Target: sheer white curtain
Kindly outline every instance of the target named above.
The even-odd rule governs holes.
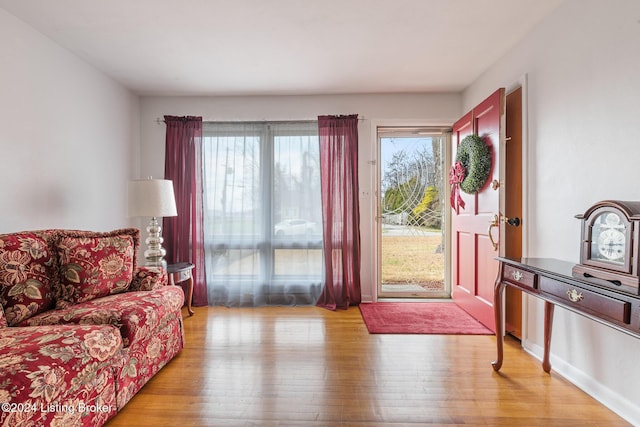
[[[317,122],[237,123],[203,123],[203,143],[205,254],[209,305],[244,306],[314,304],[321,292],[323,279],[322,230],[318,129]]]

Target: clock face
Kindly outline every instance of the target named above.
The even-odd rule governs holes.
[[[605,258],[611,260],[618,260],[624,258],[625,248],[625,235],[621,232],[614,229],[606,229],[599,235],[597,244],[599,253]]]
[[[591,258],[600,261],[618,264],[624,263],[627,248],[626,233],[626,228],[624,223],[616,213],[606,212],[597,217],[593,224],[591,240],[592,245]]]

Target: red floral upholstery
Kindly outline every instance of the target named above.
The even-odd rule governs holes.
[[[123,229],[105,233],[93,232],[67,232],[58,237],[55,244],[59,260],[60,278],[60,288],[56,303],[57,308],[65,308],[72,304],[88,301],[97,298],[126,291],[132,281],[139,236],[139,229]]]
[[[48,310],[53,307],[53,288],[56,276],[55,262],[49,245],[42,233],[32,232],[24,232],[0,235],[0,304],[4,307],[7,325],[12,326],[38,313]]]
[[[1,426],[89,426],[102,425],[117,412],[114,370],[111,366],[111,359],[121,351],[122,341],[117,329],[109,326],[90,326],[64,326],[29,328],[3,328],[0,340],[0,402],[4,403],[0,421]]]
[[[160,268],[152,267],[138,267],[134,273],[133,279],[128,291],[147,291],[159,288],[168,285],[168,277],[166,271]]]
[[[0,426],[101,426],[127,403],[147,381],[180,352],[184,345],[184,332],[181,309],[185,295],[179,286],[167,286],[167,275],[164,270],[135,266],[139,235],[138,229],[124,229],[106,233],[62,230],[48,230],[0,235],[0,403],[4,403],[0,421]]]
[[[63,324],[106,324],[119,326],[125,348],[142,339],[158,329],[163,318],[171,312],[179,312],[184,303],[184,292],[177,286],[166,286],[157,289],[153,292],[144,291],[134,292],[128,292],[124,295],[113,295],[72,305],[64,309],[54,310],[46,312],[25,320],[20,326],[33,326]]]
[[[174,311],[161,320],[159,326],[141,340],[133,344],[124,350],[116,365],[117,401],[118,410],[122,409],[135,394],[163,367],[174,357],[179,353],[184,346],[184,331],[182,323],[182,316]]]

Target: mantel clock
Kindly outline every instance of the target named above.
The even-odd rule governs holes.
[[[598,284],[638,295],[640,279],[639,260],[640,202],[633,202],[608,200],[599,202],[590,207],[585,213],[575,216],[582,221],[580,253],[580,264],[573,266],[573,275],[578,278],[594,282]]]

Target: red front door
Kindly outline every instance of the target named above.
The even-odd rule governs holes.
[[[461,193],[466,207],[452,214],[452,276],[453,298],[456,303],[478,320],[495,332],[495,322],[493,310],[493,291],[498,267],[498,263],[494,258],[499,255],[500,226],[488,228],[494,219],[499,219],[501,203],[500,186],[492,186],[492,182],[501,183],[500,153],[503,141],[504,103],[504,89],[499,89],[453,125],[453,158],[455,158],[457,147],[464,137],[473,133],[479,135],[490,148],[492,156],[492,166],[490,175],[482,189],[476,194]]]

